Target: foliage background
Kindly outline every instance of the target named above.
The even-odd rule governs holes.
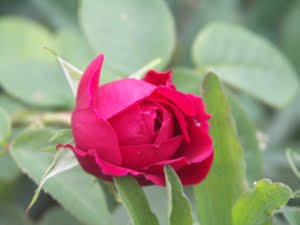
[[[230,23],[237,24],[254,32],[276,46],[288,59],[299,79],[300,69],[300,0],[288,0],[170,0],[154,5],[158,8],[151,8],[153,4],[142,2],[138,7],[139,11],[133,11],[127,15],[120,13],[120,18],[133,24],[129,32],[112,16],[120,9],[136,2],[131,0],[122,6],[118,6],[117,1],[92,1],[81,5],[80,14],[78,10],[80,2],[73,0],[0,0],[0,125],[1,129],[0,136],[1,149],[3,153],[10,150],[11,145],[19,134],[29,127],[46,129],[41,132],[28,134],[30,139],[39,139],[39,144],[34,141],[25,144],[37,148],[44,149],[50,135],[48,129],[55,130],[67,127],[65,113],[71,110],[74,101],[71,92],[60,68],[52,55],[42,47],[45,46],[53,49],[66,60],[82,70],[97,52],[103,52],[106,56],[105,66],[102,78],[106,82],[128,75],[146,64],[157,56],[162,57],[163,61],[161,68],[174,70],[174,79],[179,89],[200,94],[200,86],[204,72],[200,68],[196,69],[191,52],[198,33],[211,22],[220,21],[224,24]],[[280,75],[272,80],[265,79],[264,74],[258,74],[261,82],[254,87],[250,77],[245,76],[236,80],[227,80],[226,93],[235,96],[231,105],[236,121],[242,121],[244,112],[249,121],[237,124],[242,145],[256,147],[257,138],[262,158],[260,163],[254,155],[246,155],[254,167],[262,167],[264,174],[253,174],[256,179],[265,177],[288,184],[293,190],[300,189],[300,179],[292,171],[285,155],[285,150],[288,146],[296,153],[300,153],[300,102],[299,93],[285,100],[283,105],[278,101],[295,88],[295,82],[289,82],[286,74],[276,69],[281,62],[272,60],[272,51],[268,56],[262,48],[262,52],[255,52],[255,57],[267,72],[270,67],[272,73]],[[9,153],[0,157],[0,224],[80,224],[75,218],[61,208],[59,204],[47,194],[43,193],[38,201],[24,220],[23,213],[31,198],[36,187],[33,181],[23,174]],[[230,46],[230,49],[223,49],[214,44],[228,31],[214,34],[214,39],[202,48],[198,57],[209,58],[217,48],[221,50],[215,54],[232,51],[240,58],[249,55],[254,45],[250,42],[239,45],[239,33],[234,29],[229,31],[229,36],[236,38],[231,46],[226,40],[222,46]],[[162,222],[166,223],[166,205],[160,203],[167,197],[164,189],[148,186],[145,190],[151,205]],[[123,224],[128,218],[123,208],[115,201],[108,201],[110,210],[114,212],[115,224]],[[100,182],[99,188],[112,199],[110,187]],[[279,224],[288,224],[281,213],[276,218]],[[257,137],[247,133],[243,126],[252,127]],[[193,203],[193,191],[186,187],[185,191]],[[36,156],[30,163],[40,163],[43,159]],[[292,199],[289,204],[298,207],[300,202]],[[296,165],[300,166],[300,157],[294,154]],[[230,61],[226,56],[218,60],[222,63]],[[22,149],[23,143],[19,141],[16,146]],[[98,13],[100,20],[92,16]],[[172,14],[167,13],[168,6]],[[11,121],[12,128],[6,121]],[[51,162],[51,157],[44,161]],[[167,7],[159,5],[166,3]]]

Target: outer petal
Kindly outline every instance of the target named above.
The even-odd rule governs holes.
[[[175,157],[178,157],[185,156],[190,162],[195,163],[202,161],[212,154],[213,150],[213,143],[211,138],[208,133],[208,131],[199,124],[192,119],[188,118],[188,131],[190,135],[191,140],[188,144],[187,142],[183,143],[183,144]]]
[[[150,144],[146,145],[126,146],[122,146],[120,147],[122,156],[122,161],[123,161],[122,165],[127,168],[138,169],[140,169],[145,166],[171,158],[178,149],[182,143],[183,139],[183,136],[177,136],[167,141],[163,142],[158,146]]]
[[[163,72],[159,72],[154,70],[149,70],[151,71],[148,71],[143,79],[143,80],[156,86],[161,86],[159,85],[166,86],[176,89],[172,82],[172,71]]]
[[[211,117],[212,116],[205,111],[205,105],[201,97],[191,94],[186,95],[194,102],[195,110],[196,110],[196,114],[194,117],[195,122],[198,122],[201,127],[208,131],[209,129],[209,125],[208,121]]]
[[[138,101],[140,101],[147,96],[151,94],[156,87],[153,85],[143,81],[134,79],[127,78],[125,79],[119,80],[112,82],[106,84],[98,88],[97,95],[96,109],[99,114],[105,119],[107,119],[120,112]]]
[[[196,114],[194,103],[189,96],[174,89],[168,87],[160,86],[155,91],[155,93],[160,95],[166,98],[167,99],[180,109],[185,115],[190,116],[195,116]]]
[[[103,54],[101,54],[93,60],[89,65],[85,71],[81,79],[78,87],[76,103],[76,109],[79,110],[87,108],[91,106],[92,106],[94,100],[94,96],[98,88],[100,75],[100,71],[103,63],[104,58]]]
[[[192,164],[177,171],[177,173],[183,185],[194,185],[199,183],[206,178],[210,169],[211,168],[214,156],[213,153],[208,157],[208,158],[203,161],[198,163]]]
[[[118,144],[117,136],[115,132],[109,123],[97,116],[95,112],[89,108],[87,109],[81,110],[73,112],[72,117],[72,129],[73,135],[77,148],[87,151],[91,149],[95,149],[98,155],[103,159],[107,161],[115,164],[120,166],[121,160],[121,156]]]

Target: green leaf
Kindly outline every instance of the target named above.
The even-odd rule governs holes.
[[[256,136],[256,131],[254,123],[246,112],[234,96],[230,95],[229,101],[232,109],[232,112],[236,122],[238,136],[244,150],[244,154],[246,165],[246,172],[248,180],[248,183],[252,185],[256,181],[263,178],[262,155],[258,145],[258,142]]]
[[[0,224],[3,225],[18,225],[22,224],[23,225],[31,225],[31,224],[27,217],[26,219],[21,209],[19,206],[9,203],[10,204],[5,203],[7,204],[1,204],[0,207]]]
[[[243,28],[235,25],[223,23],[214,23],[205,27],[198,35],[194,43],[193,50],[193,60],[199,70],[204,71],[210,70],[218,74],[223,81],[230,85],[239,89],[260,100],[272,106],[281,107],[287,104],[296,94],[299,86],[299,82],[297,78],[296,73],[285,57],[266,40]]]
[[[10,154],[9,155],[8,153],[1,157],[0,158],[0,182],[2,182],[8,184],[12,183],[20,176],[21,172],[12,158]]]
[[[11,133],[11,120],[9,116],[5,110],[0,107],[0,147],[6,144],[7,141]]]
[[[6,92],[28,103],[40,106],[49,107],[64,107],[66,106],[71,107],[74,101],[74,97],[71,94],[68,87],[67,82],[61,74],[59,67],[57,65],[43,61],[26,61],[17,61],[10,63],[5,64],[0,66],[1,75],[0,78],[1,84]]]
[[[55,176],[46,183],[43,189],[55,199],[68,211],[84,224],[95,225],[112,225],[111,216],[107,208],[104,193],[93,177],[84,172],[81,168],[77,167]],[[27,130],[18,136],[15,141],[10,152],[14,159],[22,170],[25,173],[37,183],[38,183],[40,179],[53,160],[54,156],[54,152],[44,152],[40,151],[48,141],[53,134],[52,130],[46,129],[37,129],[33,130]],[[54,142],[53,145],[58,144]]]
[[[232,217],[233,225],[264,225],[271,221],[271,217],[274,210],[286,204],[293,195],[292,190],[288,186],[281,183],[273,183],[267,179],[262,179],[256,183],[254,188],[250,191],[243,194],[236,203],[233,208],[232,213]]]
[[[224,94],[222,86],[216,75],[209,73],[205,79],[203,85],[204,99],[208,113],[212,114],[212,118],[210,122],[210,133],[214,142],[214,154],[215,156],[212,168],[206,179],[200,184],[195,187],[196,202],[200,224],[209,225],[231,225],[231,209],[235,202],[244,191],[245,189],[245,167],[244,163],[243,152],[237,136],[234,122],[230,110],[228,100]]]
[[[299,75],[300,71],[300,48],[299,44],[300,32],[299,26],[300,16],[300,1],[296,1],[292,3],[286,11],[282,21],[281,38],[282,46],[285,52],[297,69]],[[284,4],[286,4],[287,3],[283,0]]]
[[[285,218],[286,218],[290,225],[300,225],[300,208],[295,207],[291,207],[285,206],[282,208],[282,212],[283,212]]]
[[[39,222],[38,225],[54,225],[52,224],[59,225],[80,225],[78,221],[76,220],[64,210],[61,208],[55,207],[57,208],[52,208],[47,211],[43,216]]]
[[[30,210],[34,204],[37,200],[42,189],[44,185],[50,178],[55,176],[61,173],[71,169],[76,166],[79,165],[77,160],[74,154],[68,149],[60,149],[56,154],[53,161],[43,175],[36,190],[35,191],[34,195],[26,211]]]
[[[162,67],[165,66],[170,59],[175,45],[175,35],[174,22],[170,12],[165,2],[161,0],[144,1],[134,0],[114,0],[110,1],[100,0],[83,0],[80,9],[80,19],[83,30],[91,46],[95,52],[101,52],[105,53],[107,59],[106,63],[113,69],[129,75],[145,65],[153,59],[158,58],[162,58]]]
[[[190,203],[183,191],[183,189],[180,181],[173,169],[168,165],[164,168],[167,181],[167,185],[169,200],[169,224],[172,225],[193,225],[193,221],[191,207]]]
[[[294,159],[300,161],[300,154],[299,154],[295,152],[293,152],[289,149],[287,149],[286,152],[286,156],[289,164],[292,170],[296,176],[300,179],[300,172],[297,168],[296,163],[295,165]]]
[[[176,87],[181,91],[187,93],[192,93],[197,94],[199,95],[201,84],[204,77],[205,76],[201,76],[201,74],[194,70],[188,68],[182,67],[175,67],[173,70],[173,74],[172,79]]]
[[[127,176],[125,177],[115,177],[114,180],[116,186],[123,203],[126,207],[131,217],[132,221],[134,225],[159,225],[158,220],[155,215],[151,210],[149,204],[141,186],[137,182],[134,178]]]

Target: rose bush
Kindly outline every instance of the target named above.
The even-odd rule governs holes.
[[[112,180],[112,177],[130,175],[136,177],[140,184],[145,185],[153,184],[160,185],[165,185],[165,180],[163,168],[165,164],[170,164],[176,172],[184,185],[196,184],[202,181],[208,173],[213,160],[213,149],[212,140],[209,135],[209,125],[208,121],[211,116],[205,112],[205,106],[201,98],[192,94],[185,94],[177,91],[171,80],[172,72],[159,72],[152,70],[148,71],[142,80],[127,78],[115,81],[99,86],[100,73],[104,57],[100,55],[89,64],[79,83],[75,108],[72,117],[72,129],[75,145],[63,145],[73,150],[81,166],[89,173],[106,180]]]

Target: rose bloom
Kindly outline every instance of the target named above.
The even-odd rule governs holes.
[[[168,164],[175,170],[183,185],[197,184],[206,177],[211,167],[213,159],[213,149],[212,140],[209,134],[209,125],[208,121],[211,116],[205,112],[205,105],[200,97],[192,94],[185,94],[177,90],[172,82],[172,72],[159,72],[152,70],[148,71],[142,80],[131,78],[125,78],[99,86],[100,72],[104,58],[102,54],[93,60],[85,71],[79,83],[75,108],[72,114],[72,129],[75,145],[63,145],[72,149],[83,169],[94,176],[110,181],[115,177],[129,175],[135,177],[141,185],[148,185],[152,184],[165,186],[164,165]]]

